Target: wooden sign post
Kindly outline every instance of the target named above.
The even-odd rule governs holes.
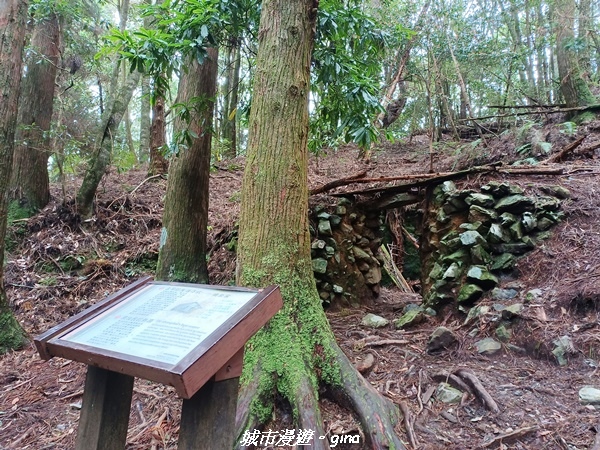
[[[262,290],[178,283],[156,282],[146,278],[123,289],[34,339],[39,355],[46,360],[57,356],[85,363],[88,367],[76,446],[76,450],[121,450],[125,447],[134,376],[173,386],[183,402],[178,448],[182,450],[228,448],[233,445],[238,384],[242,366],[244,344],[284,305],[278,287],[272,286]]]

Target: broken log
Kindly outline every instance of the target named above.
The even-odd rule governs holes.
[[[542,164],[554,163],[562,161],[568,154],[573,152],[575,149],[581,145],[587,136],[584,136],[566,146],[561,150],[555,154],[551,156],[542,162]]]

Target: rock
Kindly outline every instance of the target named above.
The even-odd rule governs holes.
[[[493,256],[493,261],[490,267],[490,270],[495,271],[505,271],[512,270],[515,264],[516,260],[515,256],[509,253],[504,253],[494,257]]]
[[[332,235],[332,231],[331,224],[328,220],[321,219],[318,224],[318,231],[320,235],[330,236]],[[322,213],[325,214],[327,213]]]
[[[345,215],[347,213],[347,209],[346,206],[342,205],[338,205],[336,208],[335,213],[336,211],[336,215],[341,216]]]
[[[600,387],[590,386],[583,386],[579,391],[579,398],[581,403],[585,405],[589,404],[596,405],[600,405]]]
[[[453,387],[447,383],[441,382],[438,386],[435,393],[435,397],[438,401],[449,404],[460,403],[462,399],[463,393],[459,390]]]
[[[467,210],[469,207],[462,196],[459,196],[455,194],[449,198],[447,202],[444,206],[445,211],[448,213],[461,212]],[[452,212],[447,212],[449,208]]]
[[[335,249],[334,248],[330,246],[326,246],[324,250],[325,250],[326,256],[329,258],[333,257],[335,253]]]
[[[518,291],[514,289],[510,289],[494,288],[491,293],[492,298],[495,300],[509,300],[514,298],[518,295]]]
[[[464,232],[460,234],[460,240],[463,245],[467,247],[471,247],[475,245],[479,245],[488,246],[486,241],[481,234],[476,231],[469,230]]]
[[[344,291],[343,287],[334,284],[332,287],[333,292],[336,294],[342,294]]]
[[[437,314],[436,310],[430,307],[428,307],[424,309],[424,314],[429,315],[427,316],[433,317],[437,316]]]
[[[436,220],[441,224],[445,224],[449,222],[450,222],[451,218],[444,210],[443,208],[439,208],[437,213],[436,216]]]
[[[509,232],[511,236],[514,240],[518,240],[522,239],[524,235],[523,230],[523,226],[522,228],[521,222],[514,222],[509,228]]]
[[[560,199],[567,199],[571,197],[571,194],[569,190],[563,187],[558,185],[553,185],[555,186],[545,186],[541,187],[541,190],[547,194],[548,194]]]
[[[394,321],[394,325],[396,329],[408,328],[409,327],[421,323],[425,318],[423,312],[423,308],[419,309],[413,309],[404,313],[400,318]]]
[[[479,354],[488,355],[494,354],[502,348],[502,345],[497,341],[492,338],[486,338],[479,341],[474,344]]]
[[[541,289],[536,288],[531,290],[526,293],[525,300],[526,302],[530,302],[539,300],[542,298],[543,292]]]
[[[511,225],[516,222],[518,220],[516,216],[510,213],[506,212],[503,212],[499,217],[501,224],[503,227],[507,227]]]
[[[365,374],[369,372],[373,367],[375,363],[375,358],[373,354],[371,353],[367,353],[361,360],[357,361],[354,365],[357,370],[362,374]]]
[[[468,206],[476,205],[482,207],[490,207],[494,205],[495,201],[493,196],[487,194],[473,193],[464,199]]]
[[[338,201],[338,205],[344,206],[348,206],[352,205],[352,201],[349,198],[343,197]]]
[[[490,229],[481,222],[477,221],[472,223],[468,222],[462,223],[459,227],[459,229],[469,230],[476,231],[483,235]]]
[[[447,253],[453,252],[457,250],[461,247],[462,243],[459,237],[456,237],[452,239],[444,239],[440,241],[440,246],[443,251]]]
[[[321,299],[321,300],[325,301],[329,300],[330,297],[330,293],[323,291],[322,290],[319,294],[319,296]]]
[[[381,268],[376,266],[370,268],[369,271],[364,274],[365,282],[368,285],[374,285],[379,284],[382,278],[382,275]]]
[[[502,318],[506,320],[511,320],[520,315],[524,308],[523,304],[521,303],[516,303],[505,307],[502,311]]]
[[[467,325],[472,322],[479,317],[485,316],[489,311],[490,307],[486,305],[482,305],[480,306],[478,305],[471,308],[470,309],[465,320],[463,325]]]
[[[316,240],[312,242],[311,247],[313,249],[324,249],[326,246],[326,242],[323,240]]]
[[[430,337],[427,346],[427,353],[433,353],[441,351],[447,349],[457,342],[457,337],[452,331],[445,327],[441,326],[441,327],[436,328]]]
[[[478,221],[484,223],[482,224],[487,224],[493,220],[497,219],[498,215],[495,211],[491,209],[487,209],[476,205],[472,205],[469,210],[468,220],[473,223]]]
[[[531,237],[527,236],[523,236],[523,237],[521,240],[522,243],[526,245],[527,250],[531,250],[535,248],[535,244]]]
[[[546,217],[540,217],[537,221],[537,228],[538,230],[543,231],[547,230],[553,226],[554,225],[554,221]]]
[[[322,258],[317,258],[312,260],[313,272],[320,274],[324,274],[328,271],[327,270],[328,261]]]
[[[493,181],[481,187],[481,192],[488,193],[498,198],[511,194],[521,194],[523,193],[522,189],[517,186],[512,186],[505,182],[500,183],[500,182]]]
[[[455,193],[457,189],[455,183],[451,181],[444,181],[441,185],[441,191],[446,194],[449,195]]]
[[[462,273],[462,271],[459,265],[455,262],[453,262],[444,273],[442,277],[444,279],[453,281],[460,277]]]
[[[335,227],[339,226],[342,220],[340,216],[338,215],[331,215],[329,220],[331,224],[331,226]]]
[[[352,248],[352,252],[357,260],[365,261],[370,262],[372,258],[372,256],[370,255],[362,249],[356,246],[355,246],[353,247]]]
[[[487,235],[488,242],[495,244],[504,243],[510,242],[510,237],[502,227],[500,224],[492,223],[490,227],[489,231]]]
[[[555,211],[559,209],[560,205],[560,200],[554,197],[539,197],[535,202],[535,207],[543,211]]]
[[[498,278],[489,272],[485,266],[473,266],[468,269],[467,275],[467,281],[475,284],[486,290],[492,289],[494,287],[498,284]]]
[[[478,265],[486,265],[491,261],[491,257],[489,253],[480,245],[476,245],[470,248],[470,253],[472,262]]]
[[[445,271],[445,270],[441,265],[436,262],[433,265],[431,270],[428,275],[431,280],[437,280],[441,278]]]
[[[526,232],[530,232],[536,228],[537,226],[537,220],[535,216],[530,212],[526,212],[522,214],[521,222],[523,226],[523,227]]]
[[[526,211],[533,211],[535,207],[534,203],[532,199],[519,194],[510,195],[499,200],[496,204],[495,209],[500,213],[505,212],[509,212],[514,214],[518,214],[522,213]]]
[[[560,366],[564,366],[568,364],[567,356],[570,354],[575,353],[575,348],[573,344],[572,339],[568,336],[565,335],[552,342],[555,346],[552,352]]]
[[[496,329],[495,333],[497,338],[502,342],[508,342],[512,336],[512,330],[509,329],[506,325],[507,324],[500,324]]]
[[[461,288],[457,297],[457,302],[460,304],[471,304],[478,300],[482,296],[484,292],[482,288],[474,284],[465,284]]]
[[[390,322],[388,320],[380,316],[370,313],[362,318],[361,325],[373,328],[379,328],[387,326]]]
[[[370,267],[370,266],[367,262],[363,261],[357,264],[358,269],[363,273],[369,271]]]
[[[461,265],[465,263],[469,259],[469,255],[468,250],[464,248],[461,248],[451,254],[446,256],[442,258],[442,262],[446,263],[451,264],[455,262]]]
[[[353,232],[353,228],[351,225],[344,223],[342,223],[340,228],[344,234],[352,234]]]

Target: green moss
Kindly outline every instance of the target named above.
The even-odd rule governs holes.
[[[0,295],[0,354],[3,354],[10,350],[16,350],[22,348],[26,342],[26,335],[14,316],[6,304],[6,299],[1,292]]]
[[[32,216],[36,212],[29,207],[22,205],[19,201],[15,200],[9,203],[8,208],[7,214],[8,224],[11,225],[13,221],[24,219]]]

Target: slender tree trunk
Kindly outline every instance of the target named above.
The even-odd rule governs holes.
[[[7,191],[12,168],[14,143],[21,75],[22,55],[23,51],[27,12],[27,1],[17,0],[0,1],[0,100],[0,156],[0,353],[19,348],[25,343],[25,334],[15,317],[9,305],[4,286],[3,262],[4,258],[8,203]]]
[[[203,283],[208,283],[208,276],[206,260],[206,237],[208,221],[208,195],[213,113],[214,107],[213,99],[216,93],[218,61],[218,52],[216,48],[210,48],[203,64],[199,65],[194,57],[189,57],[188,71],[183,74],[180,80],[177,103],[188,103],[196,99],[206,99],[195,112],[189,125],[178,120],[175,125],[176,132],[188,129],[197,135],[188,149],[182,151],[173,160],[171,165],[163,216],[163,227],[161,235],[159,258],[156,275],[159,279]]]
[[[166,143],[166,129],[164,97],[158,95],[155,100],[152,110],[152,118],[150,132],[150,158],[148,171],[148,175],[151,176],[159,174],[166,174],[168,170],[168,161],[164,155],[164,147]]]
[[[48,165],[50,140],[48,134],[51,127],[55,89],[55,83],[60,56],[60,37],[61,33],[57,14],[51,12],[48,17],[42,19],[36,23],[31,40],[31,50],[27,62],[27,70],[21,85],[22,90],[19,105],[19,112],[17,136],[17,143],[14,156],[10,198],[19,200],[23,207],[29,209],[32,213],[46,206],[50,199]]]
[[[149,160],[150,148],[150,138],[151,116],[151,101],[150,97],[151,93],[150,82],[150,77],[144,76],[141,81],[141,91],[140,114],[140,126],[139,143],[138,160],[144,163]]]
[[[117,133],[119,126],[133,93],[139,81],[141,74],[138,72],[131,73],[127,81],[121,88],[114,98],[111,99],[110,104],[106,107],[96,139],[96,148],[93,155],[77,195],[77,207],[80,214],[85,217],[92,215],[93,201],[99,184],[105,172],[109,165],[113,147],[113,140]]]
[[[355,370],[337,345],[324,313],[314,280],[310,255],[307,176],[308,102],[312,45],[318,3],[312,0],[264,0],[262,4],[258,52],[249,130],[250,134],[243,182],[238,251],[238,283],[247,286],[262,287],[274,283],[280,285],[285,307],[247,344],[238,407],[238,445],[243,446],[244,433],[271,421],[276,403],[286,402],[293,413],[294,427],[313,431],[315,435],[308,448],[320,450],[330,448],[328,443],[318,436],[326,436],[318,404],[318,386],[342,391],[360,416],[366,440],[365,449],[405,448],[394,432],[393,423],[398,417],[393,405],[381,397]]]

